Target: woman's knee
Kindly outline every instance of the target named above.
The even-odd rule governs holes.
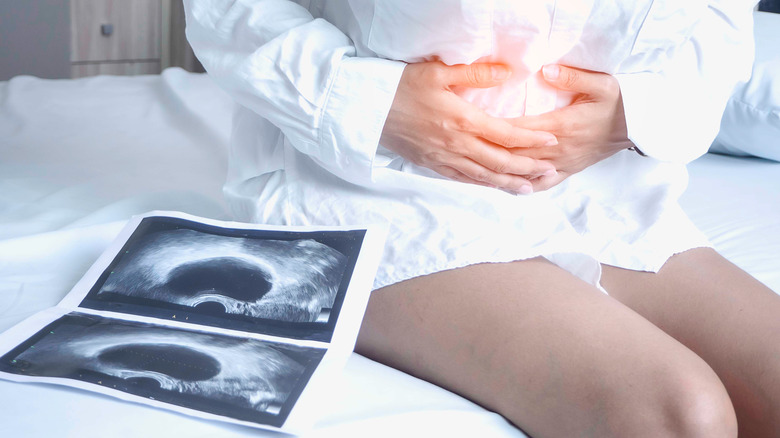
[[[694,360],[659,359],[657,355],[646,360],[636,359],[623,363],[617,368],[594,370],[588,381],[567,379],[549,388],[555,391],[548,393],[528,410],[528,403],[508,401],[506,405],[497,406],[499,412],[534,436],[578,436],[613,437],[737,438],[737,420],[729,395],[721,382],[709,366],[690,352]],[[528,396],[521,391],[516,397],[523,398]],[[545,406],[540,413],[536,406]],[[570,385],[577,385],[579,389],[572,389]]]
[[[730,438],[737,437],[737,420],[734,408],[726,390],[713,371],[702,360],[702,365],[692,369],[684,367],[664,370],[662,374],[654,384],[655,390],[653,396],[647,399],[645,407],[657,421],[643,436],[659,436],[700,438]],[[639,409],[635,415],[643,415]]]

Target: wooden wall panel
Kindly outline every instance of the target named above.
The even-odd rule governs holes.
[[[170,50],[169,65],[183,68],[188,71],[197,72],[203,72],[205,71],[195,55],[186,38],[185,31],[185,14],[182,0],[173,0],[170,4],[170,24],[169,28],[170,42]]]
[[[70,71],[70,45],[69,4],[67,0],[0,0],[0,81],[4,81],[18,75],[32,75],[44,78],[67,78]]]
[[[71,45],[71,62],[118,60],[140,60],[159,59],[161,55],[161,0],[71,0],[71,20],[72,24]],[[113,34],[109,36],[101,36],[101,27],[104,23],[113,25]]]

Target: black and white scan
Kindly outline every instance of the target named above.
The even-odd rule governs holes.
[[[239,315],[244,317],[291,322],[327,322],[341,284],[348,257],[329,246],[312,239],[278,240],[216,235],[189,229],[173,229],[151,233],[138,239],[123,253],[94,298],[107,300],[122,296],[184,306],[192,310],[213,315]]]
[[[34,340],[20,353],[2,358],[3,371],[32,376],[61,377],[80,380],[189,408],[245,420],[274,425],[280,425],[324,354],[323,350],[199,332],[194,332],[91,316],[70,314],[63,317],[46,329],[42,338]]]
[[[334,375],[352,353],[384,237],[381,229],[336,227],[288,227],[242,224],[205,219],[174,212],[153,212],[132,219],[59,305],[31,316],[0,336],[0,379],[22,382],[58,384],[96,392],[197,417],[296,434],[310,430],[314,416],[331,394]]]

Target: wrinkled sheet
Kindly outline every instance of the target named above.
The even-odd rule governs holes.
[[[233,104],[206,76],[169,68],[161,76],[99,77],[74,80],[43,80],[22,76],[0,84],[0,330],[4,330],[36,312],[56,304],[68,292],[120,230],[131,215],[157,209],[176,210],[221,220],[230,216],[220,193],[227,169],[227,148]],[[525,436],[501,417],[443,389],[353,353],[340,380],[340,397],[323,407],[322,417],[308,437],[372,436],[480,436],[521,437]],[[775,290],[780,290],[780,164],[756,159],[708,155],[691,164],[691,185],[682,200],[682,205],[719,251]],[[74,389],[40,384],[21,384],[2,381],[0,385],[0,436],[129,437],[258,437],[278,434],[191,418]]]

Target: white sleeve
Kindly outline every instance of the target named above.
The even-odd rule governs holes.
[[[749,80],[753,57],[752,10],[754,0],[710,0],[702,18],[695,26],[690,37],[664,63],[658,71],[616,74],[622,93],[629,138],[643,153],[660,160],[687,163],[707,152],[719,129],[721,117],[734,86],[739,82]]]
[[[311,157],[331,172],[347,180],[358,182],[369,179],[381,132],[405,63],[375,58],[357,57],[352,41],[341,31],[329,22],[312,16],[308,9],[290,0],[185,0],[187,35],[195,53],[210,75],[240,104],[252,110],[280,128],[293,147]]]

